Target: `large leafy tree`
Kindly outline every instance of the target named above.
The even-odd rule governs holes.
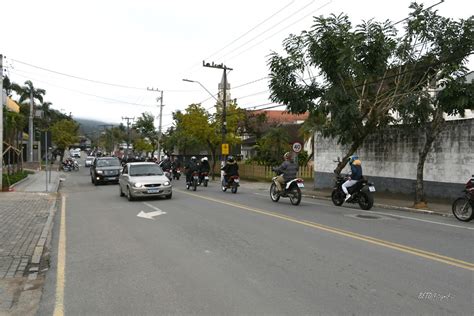
[[[410,15],[406,28],[406,34],[403,40],[404,46],[401,53],[423,70],[425,85],[416,91],[404,95],[404,101],[398,109],[401,118],[401,122],[422,130],[425,134],[424,143],[419,152],[415,198],[415,206],[426,207],[426,199],[424,193],[423,178],[424,164],[434,142],[445,127],[445,115],[464,115],[465,109],[474,109],[474,84],[466,80],[465,76],[467,72],[465,65],[467,58],[474,50],[474,17],[464,20],[455,21],[451,19],[439,16],[435,11],[423,10],[423,5],[411,4],[413,11]]]
[[[78,133],[79,129],[79,125],[75,121],[68,119],[63,119],[53,124],[50,129],[52,134],[52,140],[54,144],[56,144],[57,148],[60,152],[60,161],[63,161],[64,153],[65,149],[79,141]]]
[[[137,119],[133,126],[133,127],[137,132],[141,138],[146,138],[152,146],[151,154],[153,158],[154,152],[157,148],[158,140],[158,133],[154,125],[154,116],[150,113],[145,112]]]
[[[347,146],[347,151],[335,170],[338,174],[345,166],[349,158],[362,144],[366,137],[395,120],[392,114],[406,102],[405,96],[424,90],[433,67],[443,70],[446,64],[438,62],[448,58],[425,53],[412,54],[413,48],[421,43],[408,40],[408,38],[423,39],[423,31],[421,27],[411,27],[409,37],[397,37],[397,31],[391,21],[379,22],[370,20],[353,27],[346,15],[332,16],[326,17],[317,17],[312,28],[299,35],[290,35],[283,43],[285,55],[272,53],[269,59],[271,97],[273,101],[285,104],[291,113],[303,113],[308,111],[319,120],[324,119],[315,127],[324,137],[336,137],[339,143]],[[464,36],[449,48],[455,53],[466,56],[466,50],[461,42],[467,38]],[[419,14],[412,14],[408,22],[420,26],[425,22]],[[453,39],[457,35],[450,29],[444,35]],[[430,24],[429,28],[434,28],[435,24]]]
[[[222,140],[222,112],[218,107],[215,114],[211,114],[199,104],[190,104],[181,117],[183,129],[183,132],[199,142],[199,143],[207,148],[212,157],[212,170],[215,170],[216,159]],[[224,141],[229,144],[230,147],[239,143],[238,131],[239,123],[243,119],[243,114],[242,110],[238,108],[237,104],[233,102],[229,102],[226,111],[226,132]]]
[[[170,154],[174,152],[185,155],[189,153],[193,153],[198,152],[205,148],[193,135],[187,133],[183,121],[184,113],[179,110],[173,113],[173,126],[169,128],[162,139],[162,143],[164,152]]]

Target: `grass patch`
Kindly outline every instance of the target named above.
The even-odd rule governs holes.
[[[8,187],[13,184],[16,183],[25,178],[29,175],[27,174],[32,174],[35,172],[23,170],[10,175],[4,174],[2,176],[2,181],[3,187]]]

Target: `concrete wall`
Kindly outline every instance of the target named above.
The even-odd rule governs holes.
[[[408,129],[401,126],[390,126],[379,134],[368,137],[361,148],[356,152],[362,160],[364,175],[374,182],[379,191],[414,193],[419,150],[424,146],[425,137],[421,131],[408,132]],[[469,178],[474,172],[474,119],[465,119],[446,122],[446,128],[434,143],[425,163],[424,169],[425,193],[429,196],[445,197],[450,198],[458,196]],[[339,146],[336,140],[323,138],[320,134],[315,133],[315,187],[320,188],[333,186],[333,171],[337,164],[334,160],[338,157],[342,158],[347,151],[347,147]],[[349,168],[347,166],[344,172],[348,172]]]

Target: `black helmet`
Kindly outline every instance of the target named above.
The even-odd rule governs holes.
[[[234,157],[230,155],[227,157],[227,161],[229,162],[233,162],[234,161]]]

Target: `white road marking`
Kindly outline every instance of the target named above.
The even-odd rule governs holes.
[[[146,213],[147,212],[141,211],[138,215],[137,213],[137,217],[145,218],[154,220],[153,216],[157,216],[162,215],[167,213],[154,206],[148,203],[144,202],[142,203],[155,210],[154,212],[150,212]]]
[[[424,222],[434,224],[464,229],[470,230],[474,230],[474,227],[468,227],[464,226],[445,223],[438,222],[436,221],[426,220],[413,217],[406,216],[388,213],[379,212],[375,211],[364,211],[364,212],[390,216],[406,219],[411,220]],[[306,200],[304,202],[309,204],[325,206],[330,206],[332,205],[328,204],[313,202]],[[266,195],[259,193],[255,193],[254,194],[263,196],[267,196]]]

